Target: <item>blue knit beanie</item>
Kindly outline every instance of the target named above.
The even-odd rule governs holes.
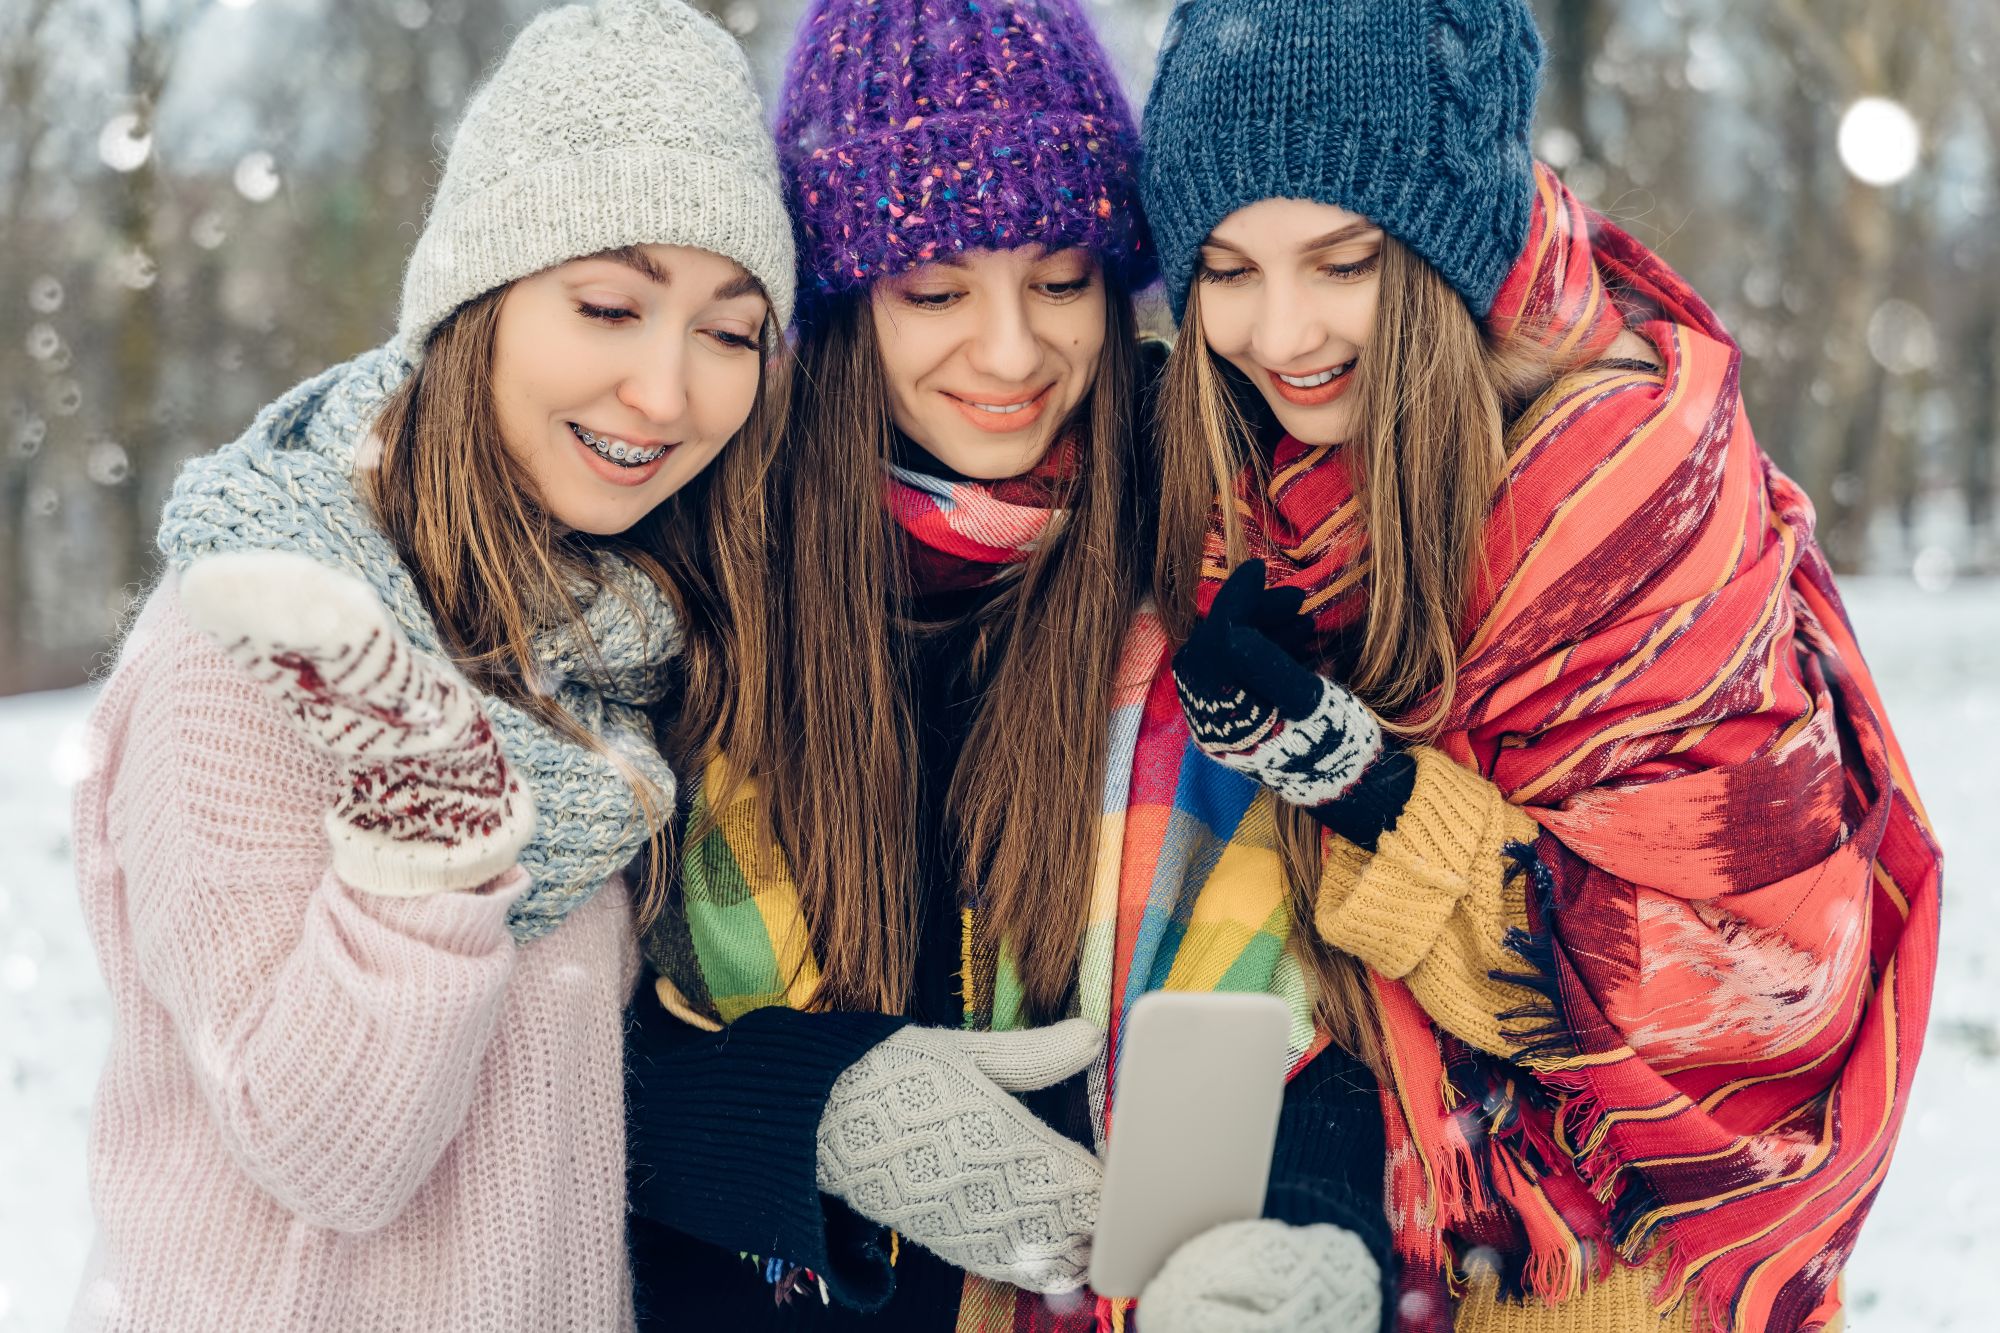
[[[1527,240],[1534,186],[1529,137],[1544,51],[1527,0],[1180,0],[1170,21],[1144,117],[1141,192],[1175,318],[1182,317],[1200,246],[1215,226],[1236,210],[1266,198],[1294,198],[1340,206],[1369,218],[1434,266],[1482,319]]]

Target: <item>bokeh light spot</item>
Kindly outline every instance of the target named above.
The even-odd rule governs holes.
[[[1869,185],[1888,186],[1903,180],[1915,169],[1922,141],[1916,121],[1902,104],[1887,98],[1865,97],[1850,105],[1839,124],[1837,147],[1842,163],[1853,176]]]

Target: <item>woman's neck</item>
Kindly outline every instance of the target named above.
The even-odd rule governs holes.
[[[893,451],[892,460],[896,466],[924,475],[955,482],[972,482],[977,480],[955,470],[938,458],[919,442],[899,428],[893,431]]]

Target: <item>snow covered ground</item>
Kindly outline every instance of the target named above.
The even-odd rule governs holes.
[[[2000,756],[2000,584],[1967,583],[1929,594],[1906,582],[1858,580],[1848,584],[1848,599],[1923,796],[1940,830],[1948,859],[1943,951],[1930,1037],[1898,1160],[1871,1218],[1849,1275],[1855,1333],[1994,1327],[1984,1252],[2000,1235],[2000,1156],[1989,1133],[2000,1085],[2000,898],[1989,892],[2000,857],[2000,820],[1991,815]],[[60,1328],[90,1240],[83,1153],[89,1099],[109,1031],[104,996],[75,898],[68,840],[68,798],[85,762],[81,727],[92,692],[77,690],[0,700],[0,1079],[0,1333]]]

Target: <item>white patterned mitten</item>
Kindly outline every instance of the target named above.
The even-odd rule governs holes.
[[[1266,588],[1264,562],[1251,559],[1234,570],[1173,660],[1176,686],[1196,744],[1219,763],[1260,780],[1297,805],[1317,806],[1346,796],[1383,749],[1382,731],[1370,710],[1348,690],[1301,665],[1294,652],[1311,634],[1310,622],[1301,614],[1302,591],[1292,587]]]
[[[1086,1069],[1101,1049],[1103,1032],[1083,1018],[1010,1033],[909,1027],[878,1044],[841,1074],[831,1091],[818,1131],[819,1188],[959,1267],[991,1279],[1047,1294],[1073,1291],[1084,1283],[1099,1203],[1102,1169],[1094,1154],[1042,1122],[1010,1094],[1049,1086]]]
[[[188,621],[211,637],[295,718],[309,738],[335,755],[344,778],[342,795],[326,819],[334,871],[351,886],[381,895],[410,896],[474,888],[509,869],[535,829],[533,798],[509,768],[474,690],[451,665],[410,646],[372,590],[359,580],[294,552],[246,551],[203,557],[182,574],[178,593]]]
[[[1381,1323],[1382,1285],[1378,1264],[1356,1233],[1327,1223],[1297,1226],[1267,1218],[1222,1224],[1190,1240],[1174,1252],[1139,1297],[1139,1322],[1145,1333],[1375,1333]]]
[[[1321,823],[1371,851],[1381,833],[1394,826],[1411,792],[1416,768],[1405,747],[1388,741],[1373,711],[1349,689],[1301,664],[1297,657],[1311,644],[1315,627],[1302,612],[1303,592],[1296,587],[1265,588],[1265,563],[1252,559],[1235,568],[1172,661],[1176,687],[1193,740],[1214,761],[1262,783],[1293,804],[1310,810]]]

